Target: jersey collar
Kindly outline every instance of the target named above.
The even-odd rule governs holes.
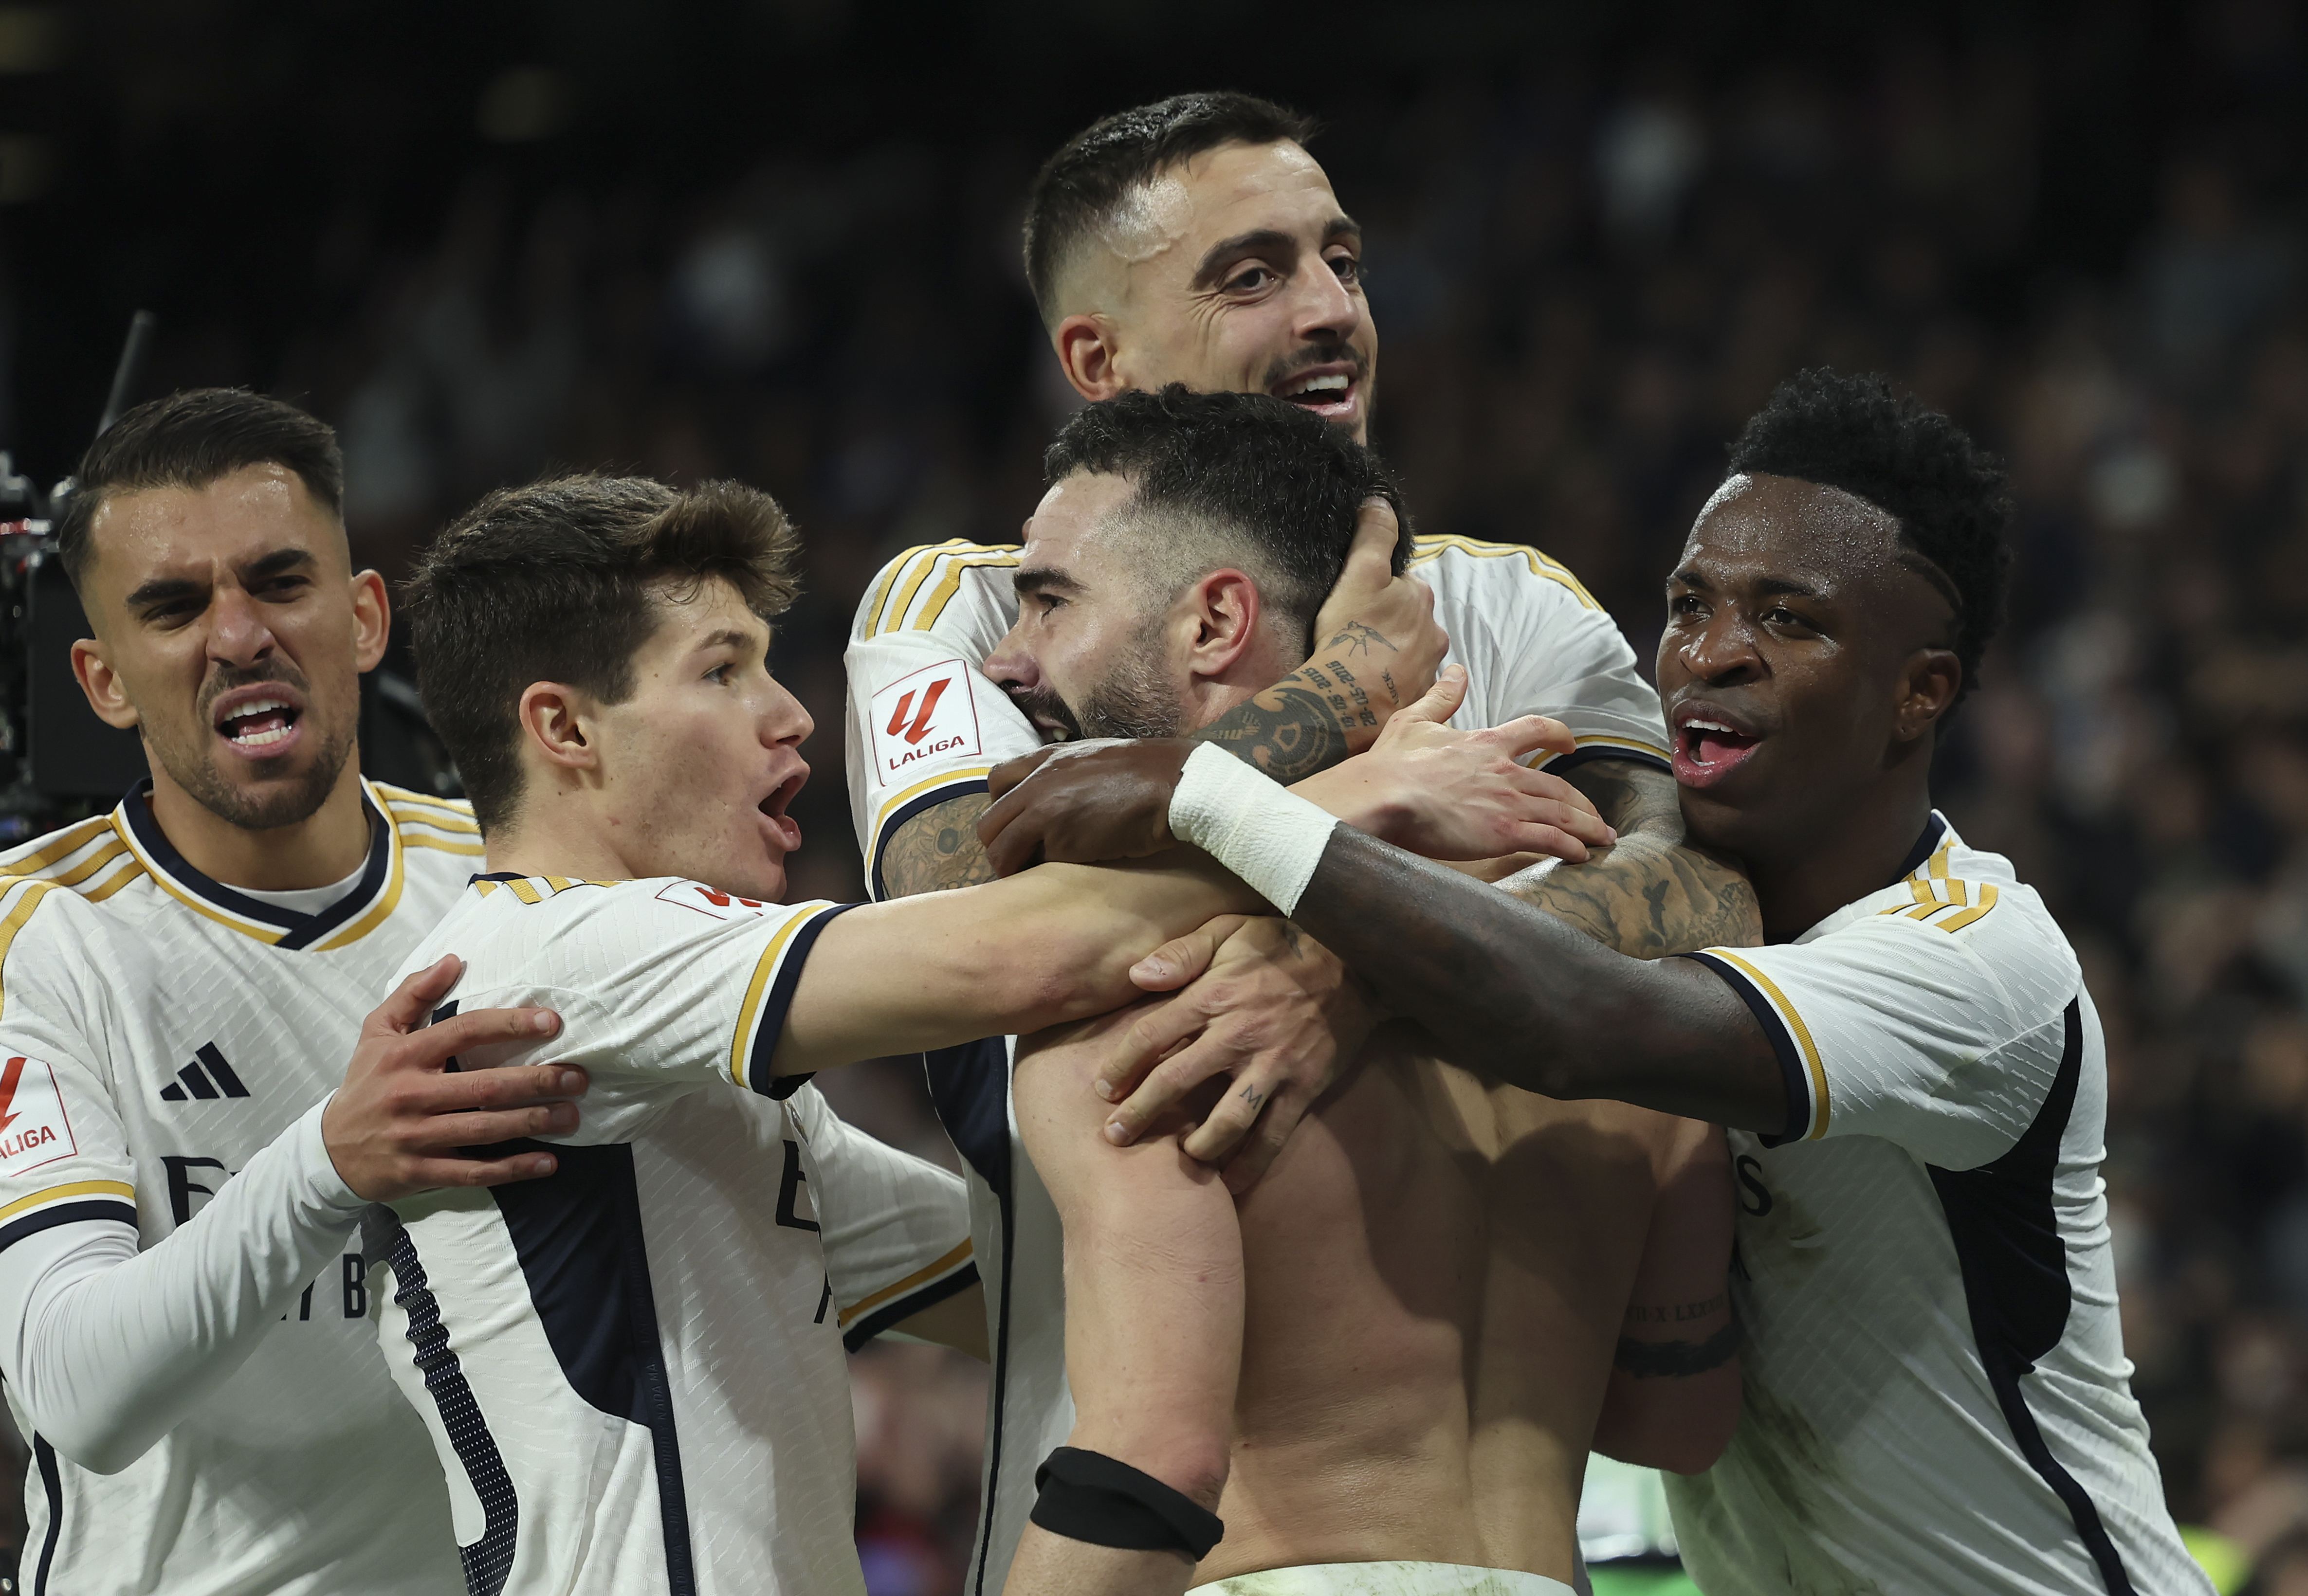
[[[305,914],[257,900],[205,876],[183,859],[155,820],[149,802],[150,781],[133,786],[115,812],[116,825],[132,850],[161,888],[195,912],[261,941],[286,949],[333,949],[357,940],[389,915],[401,892],[404,862],[398,833],[366,778],[361,781],[364,810],[369,822],[370,847],[359,880],[345,897],[318,914]]]
[[[1917,841],[1900,866],[1890,885],[1906,879],[1923,868],[1951,832],[1949,824],[1935,809],[1930,815]]]

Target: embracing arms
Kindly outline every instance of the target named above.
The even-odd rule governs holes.
[[[1770,1041],[1731,990],[1699,965],[1675,959],[1646,962],[1605,948],[1554,914],[1354,828],[1339,825],[1246,772],[1236,784],[1239,814],[1266,816],[1268,832],[1293,826],[1301,862],[1281,909],[1356,971],[1391,1011],[1421,1022],[1452,1059],[1510,1084],[1561,1098],[1606,1096],[1677,1115],[1776,1132],[1787,1121],[1786,1086]],[[995,773],[997,801],[983,824],[995,861],[1146,852],[1150,837],[1171,838],[1171,802],[1192,746],[1148,742],[1086,751],[1072,759],[1017,764]],[[1671,873],[1587,906],[1594,917],[1641,926],[1672,888]],[[1366,759],[1391,759],[1460,736],[1427,719],[1399,715]],[[1255,862],[1219,825],[1199,838],[1238,870]],[[1305,786],[1309,793],[1358,778],[1353,761]]]

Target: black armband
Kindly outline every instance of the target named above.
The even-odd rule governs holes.
[[[1124,1549],[1180,1550],[1199,1562],[1223,1539],[1223,1523],[1218,1516],[1157,1479],[1115,1458],[1093,1451],[1064,1446],[1055,1449],[1035,1474],[1038,1497],[1029,1515],[1030,1522],[1055,1534],[1089,1543]]]

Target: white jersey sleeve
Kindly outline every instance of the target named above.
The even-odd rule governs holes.
[[[795,905],[760,902],[676,878],[604,883],[548,878],[484,878],[476,888],[530,906],[552,898],[553,913],[507,917],[495,928],[495,968],[519,971],[517,978],[466,977],[452,991],[458,1008],[540,1006],[559,1013],[564,1026],[553,1038],[492,1046],[459,1058],[462,1068],[493,1068],[536,1055],[585,1067],[591,1078],[575,1131],[552,1139],[592,1146],[627,1141],[672,1102],[716,1077],[777,1100],[791,1095],[808,1077],[771,1073],[788,1008],[808,953],[822,928],[847,906],[819,900]]]
[[[133,1164],[100,1045],[82,1033],[79,1017],[105,1012],[82,984],[107,968],[91,911],[72,892],[21,880],[0,901],[0,1373],[42,1436],[74,1462],[106,1473],[127,1467],[234,1372],[356,1228],[363,1202],[339,1178],[320,1134],[324,1099],[259,1153],[193,1219],[140,1252]]]
[[[893,1326],[977,1281],[966,1190],[961,1178],[875,1138],[842,1120],[813,1086],[795,1094],[791,1104],[815,1163],[817,1219],[831,1287],[845,1343],[852,1351]]]
[[[1451,639],[1449,659],[1468,667],[1469,695],[1451,723],[1464,730],[1493,725],[1525,715],[1543,715],[1564,723],[1577,741],[1575,751],[1544,761],[1559,769],[1598,758],[1621,758],[1667,768],[1667,734],[1657,692],[1641,675],[1633,650],[1612,618],[1566,568],[1530,546],[1454,536],[1419,536],[1415,542],[1410,571],[1428,582],[1436,594],[1436,618]]]
[[[846,758],[853,816],[872,897],[889,897],[878,866],[883,844],[905,821],[936,803],[983,789],[991,767],[1038,750],[1043,741],[1029,720],[979,668],[1010,629],[1015,608],[1010,583],[1018,549],[956,542],[909,551],[884,568],[869,588],[854,620],[845,658],[848,689]]]
[[[2040,899],[1995,856],[1967,853],[1951,843],[1899,886],[1859,901],[1796,942],[1754,948],[1714,948],[1695,956],[1732,985],[1770,1035],[1787,1077],[1791,1114],[1778,1142],[1855,1135],[1884,1138],[1942,1170],[1965,1171],[2006,1154],[2037,1117],[2061,1066],[2066,1038],[2066,1008],[2082,987],[2079,964]]]

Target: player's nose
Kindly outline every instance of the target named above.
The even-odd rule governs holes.
[[[278,644],[259,606],[250,596],[237,587],[220,587],[211,596],[208,617],[207,654],[214,661],[241,666],[250,665],[266,657]]]
[[[774,677],[771,678],[761,712],[762,738],[765,745],[791,744],[798,746],[814,732],[814,721],[802,702]]]
[[[982,673],[1001,686],[1032,691],[1040,685],[1038,670],[1031,653],[1025,646],[1021,634],[1023,624],[1022,618],[986,657],[981,667]]]
[[[1303,342],[1345,339],[1359,329],[1363,317],[1362,304],[1327,262],[1318,260],[1299,273],[1294,306],[1294,335]]]
[[[1735,605],[1724,605],[1681,650],[1685,666],[1696,679],[1719,684],[1742,681],[1762,673],[1764,664],[1755,646],[1754,628]]]

